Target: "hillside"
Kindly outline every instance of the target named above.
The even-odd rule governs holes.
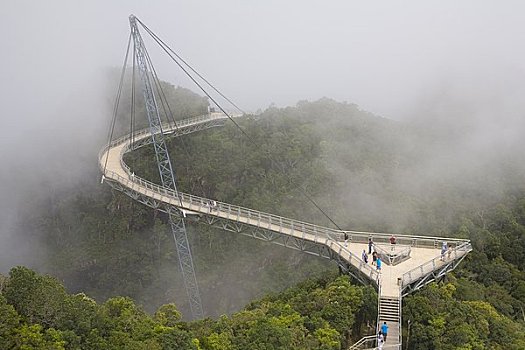
[[[169,146],[181,190],[216,199],[328,226],[329,222],[296,188],[303,187],[342,228],[471,238],[475,250],[446,286],[431,288],[405,300],[409,307],[402,319],[412,321],[409,343],[412,349],[449,348],[450,344],[503,344],[500,327],[521,330],[525,299],[524,252],[525,201],[523,164],[515,156],[517,151],[480,156],[463,148],[459,130],[455,135],[409,122],[396,122],[370,114],[351,104],[322,99],[314,102],[299,102],[296,107],[270,108],[261,114],[238,121],[252,141],[246,140],[232,124],[171,140]],[[149,209],[98,183],[98,169],[93,161],[93,170],[74,186],[50,193],[43,199],[35,199],[32,206],[20,215],[19,236],[42,243],[44,259],[37,269],[59,277],[71,293],[83,292],[100,302],[119,295],[132,298],[150,314],[164,304],[175,302],[184,315],[189,313],[174,247],[164,214]],[[188,229],[206,314],[213,317],[236,312],[255,298],[290,287],[309,277],[315,279],[338,270],[336,266],[327,261],[202,225],[191,224]],[[152,147],[146,147],[127,155],[126,160],[139,175],[154,180],[158,180]],[[484,332],[459,338],[448,325],[467,322],[469,334],[483,325]],[[199,114],[202,110],[202,97],[192,96],[193,108],[187,107],[188,113]],[[470,314],[479,314],[486,318],[469,321],[454,312],[458,308]],[[187,90],[171,88],[172,96],[191,96]],[[342,328],[335,328],[339,334],[335,338],[344,343],[347,335]],[[363,330],[359,325],[351,335],[355,341]],[[125,132],[127,123],[121,123],[119,131]],[[517,345],[523,339],[512,335]],[[373,303],[370,299],[366,306],[373,310]],[[432,309],[424,310],[424,305],[434,305]]]

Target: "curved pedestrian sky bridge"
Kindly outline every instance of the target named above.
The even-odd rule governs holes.
[[[383,349],[401,348],[401,298],[433,281],[439,280],[448,272],[454,269],[472,249],[470,241],[451,238],[402,235],[396,235],[396,244],[390,244],[391,234],[370,232],[342,231],[238,206],[213,199],[200,197],[166,188],[136,176],[123,159],[123,154],[153,142],[149,129],[145,129],[113,141],[99,152],[99,166],[103,173],[102,180],[114,188],[123,192],[135,200],[153,208],[170,213],[177,213],[186,218],[220,228],[270,242],[318,256],[334,260],[343,272],[350,274],[363,283],[373,284],[379,291],[378,314],[378,325],[386,321],[389,326],[388,339]],[[162,124],[162,133],[175,137],[222,125],[230,118],[223,113],[212,113],[204,116],[187,119],[174,124]],[[371,237],[383,262],[380,272],[372,263],[372,256],[366,264],[362,258],[363,249],[368,254],[368,242]],[[374,348],[375,335],[363,339],[349,348],[354,349]],[[440,253],[444,241],[451,247],[444,254]]]

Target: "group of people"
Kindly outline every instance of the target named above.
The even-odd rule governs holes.
[[[367,256],[372,255],[372,265],[375,266],[377,271],[381,272],[382,262],[382,261],[378,253],[373,249],[374,247],[374,243],[371,237],[369,237],[368,242],[368,254],[365,249],[363,249],[362,256],[362,260],[366,263],[368,263],[369,257]],[[345,231],[344,236],[344,246],[347,247],[348,245],[348,240],[349,238],[347,233]],[[389,238],[390,244],[394,245],[398,242],[396,242],[396,237],[393,235]]]
[[[373,249],[374,247],[374,243],[371,237],[368,240],[368,254],[365,249],[363,249],[362,256],[362,260],[366,263],[368,263],[368,255],[372,254],[372,265],[375,266],[377,271],[381,272],[382,262],[382,261],[378,253]],[[394,237],[394,242],[392,243],[392,238],[390,243],[394,244],[395,244],[395,237],[391,236]]]
[[[209,200],[209,201],[204,203],[204,205],[206,208],[207,206],[210,213],[215,209],[216,211],[217,207],[217,202],[214,200]]]
[[[378,349],[383,349],[383,346],[387,339],[388,331],[388,326],[385,320],[384,323],[381,325],[379,333],[378,332],[377,345]]]
[[[441,253],[440,261],[445,261],[445,255],[447,255],[447,259],[450,260],[451,255],[452,251],[452,245],[447,243],[446,241],[442,242]]]

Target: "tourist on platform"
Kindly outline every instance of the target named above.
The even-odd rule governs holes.
[[[368,254],[372,254],[373,242],[371,236],[368,240]]]
[[[391,245],[392,244],[396,244],[396,237],[393,235],[392,235],[389,240],[390,240]]]
[[[349,237],[347,232],[344,232],[344,246],[347,247],[348,245],[348,241]]]
[[[377,271],[381,272],[381,268],[382,262],[379,256],[378,255],[376,263],[376,267]]]
[[[441,251],[441,261],[444,261],[445,259],[445,254],[448,248],[447,242],[445,240],[442,244]]]
[[[448,244],[447,252],[447,256],[448,260],[450,260],[452,251],[452,245],[450,244]]]
[[[362,256],[362,260],[366,263],[368,263],[368,256],[365,250],[363,248]]]
[[[378,257],[377,253],[375,250],[372,255],[372,265],[375,266],[376,266],[377,257]]]

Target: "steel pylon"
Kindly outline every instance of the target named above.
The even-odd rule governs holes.
[[[175,176],[168,152],[157,102],[153,89],[151,80],[154,79],[148,63],[147,53],[141,36],[137,26],[137,19],[132,14],[129,18],[132,36],[134,43],[134,52],[142,85],[142,88],[152,141],[153,142],[161,181],[163,187],[168,188],[178,193],[175,182]],[[185,224],[180,212],[174,209],[168,211],[170,225],[175,242],[180,266],[182,273],[187,294],[189,299],[191,312],[194,319],[198,319],[203,318],[203,310],[190,247],[187,236]]]

